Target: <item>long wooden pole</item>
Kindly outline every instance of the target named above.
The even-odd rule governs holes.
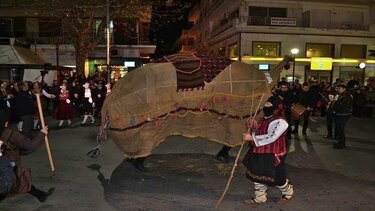
[[[43,112],[41,104],[40,95],[41,94],[37,93],[36,96],[38,108],[41,124],[42,128],[46,127],[45,126],[45,124]],[[50,148],[49,144],[48,135],[46,135],[45,138],[45,143],[48,155],[48,157],[50,164],[52,172],[56,171],[54,165]]]
[[[237,163],[241,154],[243,147],[246,141],[244,140],[242,143],[238,153],[235,160],[234,164],[232,168],[231,174],[228,180],[225,188],[222,194],[215,207],[216,208],[218,208],[221,202],[224,198],[225,195],[228,190],[232,179],[234,175],[235,170],[237,166]],[[254,116],[250,113],[250,118],[255,116],[257,113],[260,107],[260,105],[264,96],[264,93],[263,93],[256,109]],[[255,96],[253,94],[252,101],[254,97]],[[252,93],[254,94],[254,92]],[[253,107],[252,105],[251,107]],[[252,112],[251,110],[250,112]]]

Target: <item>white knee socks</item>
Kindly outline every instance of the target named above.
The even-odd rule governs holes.
[[[258,203],[263,203],[267,201],[267,189],[268,189],[267,185],[255,182],[254,181],[255,192],[254,197],[254,201]]]
[[[293,187],[289,182],[289,180],[287,179],[285,184],[281,186],[277,186],[280,190],[282,194],[283,197],[287,199],[290,199],[293,195],[294,192]]]

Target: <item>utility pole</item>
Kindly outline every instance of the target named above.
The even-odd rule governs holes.
[[[107,0],[106,7],[106,58],[107,74],[107,83],[109,83],[111,82],[111,78],[110,61],[110,26],[109,9],[109,0]]]

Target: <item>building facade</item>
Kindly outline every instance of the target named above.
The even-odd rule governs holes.
[[[206,51],[250,64],[259,65],[265,69],[269,69],[285,55],[291,55],[296,57],[295,67],[283,72],[280,77],[286,77],[290,82],[294,77],[302,81],[311,79],[333,81],[338,78],[346,80],[354,77],[363,81],[375,75],[375,2],[371,0],[345,0],[339,1],[317,0],[209,0],[203,1],[192,11],[190,20],[195,24],[193,28],[184,32],[182,38],[183,50],[187,51],[196,50]],[[361,62],[365,62],[365,68],[358,68]],[[291,49],[298,49],[298,53],[291,53]],[[325,63],[319,60],[327,60],[327,68]],[[317,60],[318,67],[315,66]]]
[[[39,57],[38,61],[54,65],[74,67],[76,63],[75,51],[72,40],[68,32],[68,27],[62,18],[58,10],[54,9],[38,8],[38,1],[12,0],[0,1],[0,63],[14,63],[15,60],[22,64],[22,57]],[[133,67],[139,66],[149,61],[150,55],[154,53],[156,47],[150,39],[149,32],[151,17],[151,10],[145,10],[146,14],[142,14],[141,17],[130,20],[121,17],[113,21],[113,26],[110,33],[111,41],[110,60],[114,73],[123,71]],[[98,71],[102,71],[106,69],[106,44],[105,33],[103,33],[103,38],[91,53],[89,53],[85,62],[85,75],[93,74]],[[97,36],[97,31],[100,23],[106,15],[105,8],[98,8],[92,23],[91,32],[87,35],[86,40]],[[11,70],[2,70],[1,79],[14,79]],[[20,46],[29,49],[29,52],[23,51],[22,56],[13,46]],[[13,55],[19,58],[12,58]],[[31,59],[24,59],[28,61]]]

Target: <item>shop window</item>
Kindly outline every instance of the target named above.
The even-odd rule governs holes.
[[[341,58],[366,58],[366,45],[341,45]]]
[[[345,81],[346,82],[350,80],[351,79],[357,80],[358,81],[362,81],[363,74],[363,70],[359,68],[351,67],[340,67],[339,77],[340,79]]]
[[[227,56],[231,59],[236,60],[238,59],[238,47],[237,42],[236,44],[230,45],[228,48],[229,55]]]
[[[253,42],[253,56],[272,57],[276,57],[280,56],[280,46],[281,44],[277,42]]]
[[[332,44],[315,44],[309,43],[307,44],[306,45],[306,57],[334,57],[334,45]]]
[[[20,69],[11,69],[10,74],[10,79],[14,81],[22,81],[23,75],[23,73],[24,71]]]

